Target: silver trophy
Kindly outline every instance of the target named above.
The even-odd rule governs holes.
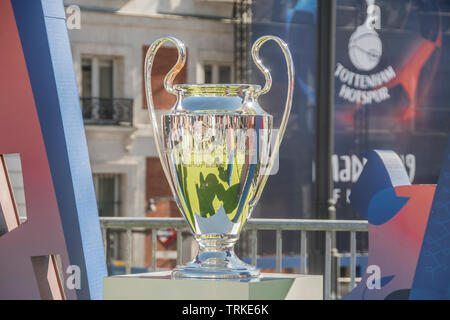
[[[252,58],[265,77],[266,82],[264,88],[258,85],[240,84],[219,84],[173,85],[173,80],[183,67],[186,59],[186,48],[182,42],[172,37],[164,37],[155,41],[148,50],[145,60],[145,86],[151,121],[156,145],[162,166],[177,204],[188,224],[199,246],[199,251],[195,259],[185,265],[177,266],[172,273],[172,278],[229,279],[245,279],[258,278],[260,274],[258,269],[241,261],[234,253],[233,248],[245,223],[250,216],[261,194],[274,163],[290,114],[294,85],[294,67],[290,52],[285,42],[276,36],[263,36],[256,41],[252,48]],[[258,103],[258,97],[269,92],[272,82],[269,70],[263,65],[259,56],[259,49],[267,40],[273,40],[281,47],[287,63],[288,79],[288,90],[284,113],[278,133],[275,138],[272,116],[263,110]],[[178,51],[178,59],[176,64],[165,77],[164,84],[166,90],[177,97],[177,101],[168,114],[162,116],[162,123],[158,121],[153,104],[151,84],[151,70],[157,50],[167,41],[173,43]]]

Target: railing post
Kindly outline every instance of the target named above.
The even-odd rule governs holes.
[[[277,273],[281,273],[282,267],[282,230],[276,230],[276,271]]]
[[[350,283],[350,287],[351,291],[355,286],[356,270],[356,232],[352,231],[350,234],[350,278],[351,278]]]
[[[103,245],[104,247],[105,259],[107,255],[107,234],[106,230],[107,230],[105,226],[104,226],[102,222],[100,222],[101,231],[102,235]]]
[[[176,238],[177,244],[177,256],[176,263],[177,265],[181,265],[182,263],[182,230],[180,229],[176,229],[177,234]]]
[[[95,121],[98,121],[100,118],[100,102],[98,98],[91,98],[91,119]]]
[[[251,230],[250,234],[251,240],[251,264],[255,266],[257,265],[257,230]]]
[[[132,230],[129,228],[126,229],[127,248],[126,264],[125,268],[125,272],[126,274],[130,274],[131,272],[132,254]]]
[[[325,248],[325,273],[324,294],[325,300],[330,300],[331,296],[331,241],[332,236],[331,231],[326,231]]]
[[[157,229],[153,228],[152,231],[152,270],[153,272],[156,271],[156,260],[157,242],[157,233],[156,235]]]
[[[301,259],[300,264],[301,262],[300,269],[300,273],[302,274],[306,274],[307,266],[307,260],[306,262],[307,256],[307,237],[306,232],[307,231],[303,230],[301,232]]]
[[[110,252],[108,244],[109,239],[110,235],[110,229],[109,229],[105,227],[104,232],[105,230],[105,256],[107,268],[108,275],[111,275],[111,265],[110,256]]]

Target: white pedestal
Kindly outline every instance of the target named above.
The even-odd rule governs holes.
[[[116,276],[104,278],[103,287],[103,299],[126,300],[126,299],[141,300],[261,300],[323,300],[323,276],[290,274],[262,274],[260,281],[244,282],[232,280],[171,280],[169,271]]]

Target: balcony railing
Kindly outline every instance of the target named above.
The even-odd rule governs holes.
[[[368,232],[368,221],[332,220],[281,219],[255,219],[248,220],[244,229],[250,232],[250,252],[251,264],[256,265],[257,259],[257,244],[258,230],[276,230],[276,272],[280,273],[282,269],[282,231],[295,230],[300,231],[301,238],[300,257],[300,274],[307,274],[307,232],[314,232],[321,231],[325,232],[325,251],[324,298],[327,300],[332,298],[331,293],[331,284],[332,236],[333,232],[342,231],[350,232],[350,289],[354,288],[356,284],[356,232]],[[157,229],[162,228],[173,228],[177,230],[176,246],[177,250],[177,265],[181,264],[183,235],[183,231],[188,229],[186,222],[183,218],[160,218],[140,217],[136,218],[124,217],[101,217],[100,221],[104,243],[104,247],[107,248],[108,231],[124,230],[126,233],[126,248],[125,271],[127,274],[131,272],[132,250],[132,233],[144,230],[151,230],[152,244],[152,271],[156,271],[157,244]]]
[[[85,97],[80,98],[83,117],[85,124],[100,125],[107,125],[130,126],[132,125],[133,111],[133,99],[117,98],[107,98]]]

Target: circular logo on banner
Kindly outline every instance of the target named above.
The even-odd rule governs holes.
[[[349,57],[354,66],[358,69],[364,71],[369,71],[376,67],[381,59],[382,51],[382,43],[375,29],[380,29],[381,25],[380,20],[381,15],[379,7],[374,4],[375,0],[367,0],[367,16],[364,24],[358,27],[355,32],[351,35],[348,46],[349,50]]]
[[[358,27],[356,31],[351,35],[349,43],[349,57],[351,61],[356,68],[360,70],[367,71],[371,70],[377,66],[381,58],[382,52],[382,43],[376,31],[368,27],[365,23],[364,25]]]
[[[341,107],[342,113],[337,117],[340,124],[346,126],[352,123],[356,112],[367,105],[375,105],[382,104],[383,112],[402,106],[395,119],[402,121],[414,118],[416,108],[430,88],[431,81],[426,80],[432,78],[439,60],[442,34],[442,17],[435,13],[439,12],[439,0],[409,0],[401,1],[379,0],[354,0],[348,7],[354,9],[351,14],[347,9],[342,11],[340,7],[336,43],[336,62],[335,71],[337,104]],[[285,20],[287,36],[292,38],[292,42],[298,44],[298,52],[304,45],[303,41],[309,37],[299,36],[297,30],[299,25],[315,24],[317,19],[317,0],[293,0],[294,5],[287,9]],[[297,71],[296,78],[300,88],[313,105],[315,100],[315,92],[310,80],[304,75],[315,72],[311,69],[305,73],[302,69],[309,69],[313,61],[309,60],[308,65],[303,61],[296,61]],[[352,31],[347,29],[348,25],[353,25]],[[278,4],[274,5],[273,10],[278,10]],[[292,32],[291,28],[295,28],[296,32]],[[349,112],[343,112],[346,107]],[[431,14],[422,14],[427,11]]]

